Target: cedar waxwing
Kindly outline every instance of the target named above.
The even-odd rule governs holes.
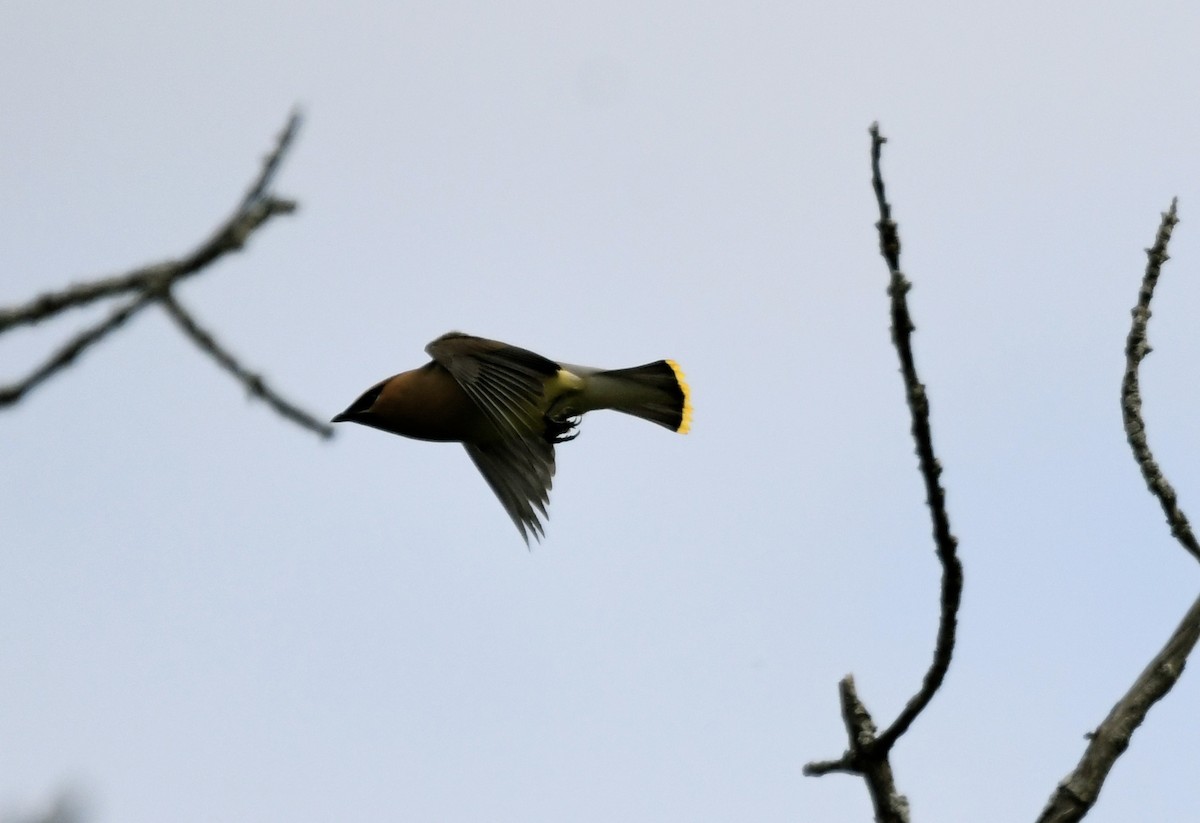
[[[692,413],[687,383],[678,365],[667,359],[628,369],[606,370],[558,363],[521,348],[452,331],[431,342],[425,350],[433,360],[422,367],[390,377],[367,390],[331,422],[349,421],[422,440],[461,442],[528,544],[531,533],[540,540],[545,531],[538,514],[545,516],[555,468],[554,445],[574,439],[581,415],[595,409],[612,409],[646,419],[680,433],[688,432]]]

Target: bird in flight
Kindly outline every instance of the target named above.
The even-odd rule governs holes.
[[[353,422],[403,436],[430,441],[461,442],[528,544],[531,535],[540,541],[555,468],[555,445],[574,439],[582,414],[593,410],[611,409],[642,418],[683,434],[689,430],[692,412],[689,389],[681,370],[673,360],[661,360],[632,368],[609,370],[559,363],[524,348],[452,331],[431,342],[424,351],[433,359],[422,367],[394,375],[369,388],[332,422]]]

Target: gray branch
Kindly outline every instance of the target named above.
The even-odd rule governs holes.
[[[879,754],[876,727],[869,712],[858,696],[853,675],[848,675],[839,682],[839,694],[843,719],[851,742],[850,750],[838,760],[813,762],[805,766],[804,773],[809,776],[817,776],[837,772],[863,775],[875,813],[875,819],[881,823],[910,823],[910,813],[907,799],[898,792],[887,752]]]
[[[1185,515],[1178,505],[1175,491],[1163,475],[1152,454],[1147,441],[1141,410],[1141,400],[1138,370],[1141,362],[1152,350],[1147,341],[1147,326],[1151,315],[1150,304],[1163,265],[1169,258],[1167,249],[1174,226],[1178,223],[1177,202],[1173,199],[1169,211],[1163,214],[1154,245],[1146,251],[1149,258],[1136,305],[1132,312],[1133,320],[1126,344],[1126,367],[1121,389],[1121,405],[1126,434],[1135,459],[1151,491],[1159,500],[1173,535],[1195,558],[1200,559],[1200,547]]]
[[[248,370],[230,353],[220,346],[212,335],[200,326],[191,314],[182,307],[171,293],[167,292],[159,298],[164,308],[185,334],[204,352],[242,384],[250,395],[263,401],[284,417],[324,438],[333,437],[333,428],[285,399],[267,385],[263,377]]]
[[[298,208],[294,201],[275,197],[271,189],[278,171],[294,141],[301,123],[301,115],[294,111],[235,210],[206,240],[184,257],[138,268],[124,274],[76,284],[60,290],[45,293],[24,304],[0,309],[0,334],[20,326],[35,324],[104,299],[127,295],[131,298],[102,322],[79,332],[23,379],[9,385],[0,385],[0,408],[13,406],[48,379],[73,363],[82,354],[151,303],[161,302],[188,337],[248,388],[250,392],[286,418],[325,437],[332,437],[333,429],[282,398],[259,377],[243,367],[178,304],[170,290],[181,281],[200,272],[225,255],[241,250],[253,233],[276,216],[293,213]]]
[[[912,420],[912,431],[931,516],[936,553],[942,566],[939,627],[932,661],[919,689],[889,727],[877,735],[874,722],[856,692],[852,675],[841,680],[840,689],[843,718],[849,739],[849,749],[838,760],[813,762],[805,766],[805,774],[815,776],[839,771],[863,776],[873,801],[878,822],[905,823],[909,820],[908,801],[896,789],[889,758],[890,750],[929,703],[944,680],[952,658],[963,585],[963,569],[957,554],[957,541],[951,531],[940,477],[942,470],[933,448],[928,398],[924,385],[920,382],[911,345],[911,335],[915,328],[905,299],[911,285],[900,269],[900,242],[897,225],[892,219],[880,166],[881,152],[885,141],[876,124],[871,125],[872,181],[880,213],[879,230],[881,253],[887,263],[890,276],[888,292],[891,299],[892,338],[898,354]]]
[[[145,292],[112,313],[104,321],[83,330],[56,351],[41,365],[36,368],[25,378],[13,384],[0,387],[0,408],[16,404],[28,393],[55,374],[73,363],[81,353],[123,325],[130,318],[155,300],[154,293]]]
[[[1168,641],[1093,733],[1078,765],[1057,787],[1037,823],[1067,823],[1082,819],[1096,802],[1102,786],[1115,762],[1127,748],[1133,733],[1143,722],[1152,706],[1166,696],[1182,674],[1188,657],[1200,637],[1200,599],[1196,599]],[[1155,461],[1146,441],[1137,371],[1141,362],[1150,351],[1146,336],[1151,301],[1163,264],[1168,258],[1167,249],[1173,228],[1178,221],[1175,200],[1164,214],[1153,245],[1147,252],[1149,258],[1126,346],[1126,370],[1122,386],[1121,401],[1127,437],[1135,459],[1151,492],[1159,499],[1174,537],[1194,556],[1200,556],[1200,549],[1186,517],[1178,506],[1175,493]]]
[[[278,199],[269,194],[269,188],[299,129],[302,119],[298,112],[293,112],[258,174],[232,215],[204,242],[189,254],[181,258],[144,266],[123,274],[72,285],[62,290],[47,292],[22,305],[0,309],[0,333],[21,325],[34,324],[53,317],[68,309],[82,307],[101,299],[131,292],[140,292],[171,285],[200,271],[223,255],[240,250],[253,232],[275,215],[294,213],[297,207],[295,201]]]

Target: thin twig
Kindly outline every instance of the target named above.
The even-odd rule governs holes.
[[[1080,820],[1096,802],[1101,788],[1115,762],[1127,748],[1133,733],[1143,722],[1151,707],[1168,693],[1182,674],[1188,657],[1200,637],[1200,599],[1196,599],[1167,642],[1093,734],[1078,765],[1056,788],[1037,823],[1066,823]],[[1176,500],[1175,492],[1162,474],[1150,451],[1146,441],[1137,371],[1141,362],[1150,351],[1146,338],[1150,302],[1164,262],[1168,259],[1167,250],[1173,227],[1178,223],[1174,199],[1169,210],[1164,213],[1153,246],[1147,250],[1148,261],[1126,346],[1126,370],[1122,385],[1121,401],[1127,436],[1132,451],[1150,490],[1160,501],[1173,535],[1194,556],[1198,554],[1196,537]]]
[[[294,201],[269,198],[236,212],[214,232],[211,237],[186,256],[141,267],[125,274],[72,285],[62,290],[47,292],[22,305],[0,309],[0,334],[23,325],[31,325],[52,318],[68,309],[80,308],[102,299],[132,292],[139,292],[160,287],[163,282],[173,284],[199,272],[223,255],[241,250],[251,234],[272,217],[292,213],[298,208]]]
[[[267,190],[294,139],[302,119],[298,112],[293,112],[258,174],[232,215],[206,240],[190,253],[181,258],[148,265],[124,274],[72,285],[64,289],[45,293],[24,304],[8,308],[0,308],[0,334],[16,326],[32,324],[51,318],[68,309],[82,307],[103,298],[160,287],[165,282],[170,285],[200,271],[221,256],[241,249],[250,235],[273,216],[293,213],[297,207],[295,202],[270,196]]]
[[[290,149],[303,122],[303,116],[299,109],[293,109],[283,129],[277,137],[275,146],[265,159],[259,177],[250,185],[237,211],[245,211],[256,202],[264,199],[284,158]]]
[[[83,330],[54,353],[40,366],[36,368],[24,379],[12,384],[0,386],[0,408],[16,404],[28,393],[50,377],[71,364],[84,351],[121,326],[135,314],[155,301],[151,293],[143,293],[112,313],[103,321]]]
[[[125,274],[76,285],[43,294],[29,303],[0,311],[0,333],[21,325],[35,324],[70,309],[122,294],[134,294],[133,299],[102,323],[82,331],[21,382],[0,388],[0,407],[15,404],[36,387],[74,361],[82,353],[151,302],[160,302],[190,339],[257,396],[284,417],[326,438],[333,436],[333,428],[283,398],[265,384],[262,378],[246,369],[188,314],[175,300],[171,289],[180,281],[203,270],[223,256],[242,249],[251,235],[271,218],[296,211],[296,202],[274,196],[270,189],[276,175],[297,134],[303,118],[294,110],[235,211],[203,242],[182,258],[141,267]]]
[[[838,760],[814,762],[805,766],[805,774],[818,775],[838,771],[863,775],[873,800],[878,820],[898,823],[908,820],[908,801],[897,792],[889,760],[890,750],[930,702],[943,681],[952,659],[964,575],[957,554],[957,541],[951,533],[940,476],[942,470],[933,450],[927,393],[917,373],[910,340],[914,328],[905,297],[911,285],[899,268],[900,240],[886,195],[880,164],[882,146],[886,141],[875,124],[871,125],[872,182],[880,212],[879,231],[881,253],[887,263],[890,276],[888,292],[891,299],[892,339],[898,353],[912,420],[912,431],[931,515],[936,553],[943,568],[940,598],[941,612],[933,659],[920,688],[891,725],[878,735],[866,707],[858,697],[850,675],[841,684],[843,716],[850,742],[847,752]]]
[[[174,260],[149,265],[121,275],[71,285],[64,289],[45,293],[22,305],[0,309],[0,334],[17,326],[33,324],[53,317],[67,309],[82,307],[101,299],[129,292],[143,291],[174,272],[179,264]]]
[[[1147,326],[1151,315],[1150,304],[1163,265],[1169,258],[1167,249],[1174,226],[1178,223],[1176,205],[1174,198],[1169,209],[1163,216],[1153,246],[1146,250],[1148,262],[1139,293],[1137,305],[1132,311],[1133,320],[1126,344],[1126,367],[1122,385],[1121,404],[1126,434],[1135,459],[1150,489],[1160,501],[1172,534],[1195,558],[1200,559],[1200,547],[1184,513],[1178,506],[1176,493],[1163,475],[1152,454],[1147,441],[1141,410],[1141,401],[1138,371],[1141,362],[1151,351],[1147,338]]]
[[[285,399],[268,386],[262,376],[249,371],[230,353],[221,347],[210,333],[203,329],[190,314],[181,306],[170,292],[165,292],[159,298],[164,308],[185,334],[203,351],[211,357],[223,368],[241,382],[251,396],[256,397],[269,405],[281,415],[324,438],[331,438],[335,432],[332,427],[309,414]]]
[[[931,700],[943,681],[951,662],[956,637],[957,619],[963,588],[963,569],[957,554],[957,541],[951,531],[944,493],[939,481],[942,470],[933,448],[928,399],[924,385],[920,382],[911,345],[911,334],[915,327],[908,311],[906,295],[911,286],[899,268],[900,243],[896,224],[891,218],[891,208],[886,199],[880,164],[881,146],[887,140],[879,134],[878,123],[871,126],[873,183],[880,210],[879,228],[882,253],[889,265],[893,341],[898,351],[912,419],[912,430],[931,515],[936,554],[943,568],[940,597],[940,617],[933,659],[920,688],[891,725],[879,735],[878,745],[885,753],[907,729]]]

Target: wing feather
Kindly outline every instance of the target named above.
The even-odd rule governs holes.
[[[502,343],[455,332],[451,332],[430,343],[425,350],[440,365],[448,371],[469,397],[485,414],[502,436],[497,440],[463,443],[467,452],[528,544],[531,536],[539,541],[544,533],[543,521],[555,470],[554,446],[546,440],[544,416],[548,405],[545,389],[547,379],[556,376],[560,368],[557,363],[530,351]]]
[[[502,343],[451,331],[426,346],[427,353],[451,374],[472,400],[478,405],[505,436],[514,436],[523,440],[533,433],[540,433],[543,426],[542,419],[547,404],[544,388],[547,378],[555,376],[559,370],[558,364],[533,352]]]
[[[481,444],[465,443],[465,449],[528,544],[531,535],[539,541],[544,534],[542,519],[547,516],[546,509],[555,469],[554,447],[540,438],[531,438],[525,441],[502,440]]]

